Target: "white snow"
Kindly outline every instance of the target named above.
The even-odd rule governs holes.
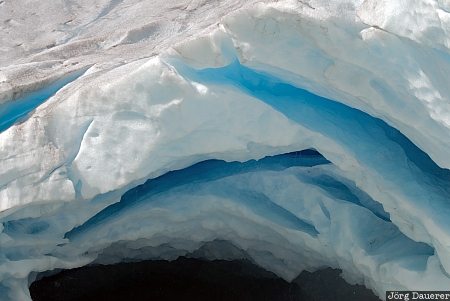
[[[82,266],[96,260],[110,262],[140,258],[176,258],[217,239],[229,241],[260,265],[291,281],[304,269],[313,270],[326,266],[341,268],[346,281],[365,284],[383,299],[385,290],[444,290],[450,286],[450,93],[450,4],[446,0],[394,1],[270,1],[242,3],[238,1],[110,1],[53,3],[29,1],[1,2],[3,23],[0,68],[0,102],[7,103],[76,69],[93,65],[84,75],[69,84],[35,110],[28,118],[0,133],[0,300],[30,300],[27,286],[37,272]],[[211,166],[199,171],[191,165],[210,159],[241,162],[311,148],[318,150],[331,164],[275,169],[261,162],[261,169],[241,173],[234,170],[225,176]],[[158,193],[137,195],[138,202],[125,201],[128,190],[160,176],[174,180],[152,182]],[[189,176],[171,179],[168,172],[185,168],[201,178],[188,183]],[[35,17],[27,18],[34,11],[44,25],[32,28]],[[108,206],[115,206],[123,195],[119,211],[109,214]],[[390,218],[374,209],[380,203]],[[222,163],[225,170],[236,163]]]

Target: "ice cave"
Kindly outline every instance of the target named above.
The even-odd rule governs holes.
[[[59,271],[87,266],[163,259],[171,261],[194,252],[206,260],[244,258],[290,283],[303,271],[312,272],[325,268],[340,269],[346,283],[363,285],[384,301],[387,291],[450,291],[450,0],[131,0],[5,0],[0,2],[0,295],[2,301],[32,301],[29,288],[35,280]]]

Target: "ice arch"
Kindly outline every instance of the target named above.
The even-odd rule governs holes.
[[[393,28],[392,23],[369,20],[362,10],[367,4],[310,6],[288,1],[269,5],[262,4],[226,17],[220,26],[173,48],[163,55],[130,63],[106,72],[93,69],[37,108],[31,118],[0,133],[0,296],[7,300],[27,300],[29,283],[38,272],[80,266],[97,261],[109,262],[147,258],[173,258],[217,239],[230,241],[260,265],[290,280],[302,270],[329,266],[342,268],[347,281],[363,283],[382,297],[385,289],[443,289],[449,287],[450,250],[448,149],[449,145],[448,103],[449,87],[445,76],[450,69],[447,42],[439,30],[440,42],[434,45],[427,34],[418,35]],[[430,13],[430,31],[437,16]]]

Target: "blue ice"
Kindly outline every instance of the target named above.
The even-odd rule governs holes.
[[[68,75],[39,90],[27,94],[19,99],[8,101],[0,106],[0,132],[3,132],[17,122],[23,121],[28,115],[32,111],[48,99],[62,88],[82,75],[87,70],[84,68]]]
[[[233,175],[256,171],[268,170],[277,171],[281,171],[287,168],[295,166],[306,166],[310,167],[330,163],[322,155],[312,149],[279,155],[266,157],[259,160],[251,160],[243,163],[239,162],[227,162],[220,160],[209,160],[200,162],[184,169],[171,171],[157,178],[148,180],[143,184],[136,187],[126,192],[118,203],[113,204],[103,210],[91,218],[82,225],[67,233],[66,237],[70,239],[100,224],[104,223],[118,215],[125,214],[126,211],[143,202],[151,202],[153,196],[181,186],[196,183],[203,183],[213,181]],[[316,233],[314,227],[305,223],[290,213],[274,204],[270,204],[266,200],[254,207],[256,201],[253,195],[246,203],[251,207],[261,213],[269,213],[274,211],[275,215],[280,214],[287,218],[288,221],[293,223],[311,233]]]
[[[370,169],[378,173],[398,191],[402,193],[409,202],[413,202],[425,211],[434,209],[428,205],[429,200],[433,202],[435,208],[450,210],[450,170],[441,168],[424,152],[399,131],[380,119],[336,101],[322,97],[288,83],[270,74],[254,70],[241,64],[237,59],[230,64],[219,68],[196,69],[179,62],[173,63],[179,73],[188,78],[200,83],[231,86],[266,103],[292,120],[303,126],[332,139],[342,145],[358,162],[362,162]],[[439,219],[442,224],[448,225],[448,218],[443,214],[434,218]]]

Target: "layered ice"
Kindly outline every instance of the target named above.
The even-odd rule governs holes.
[[[66,76],[56,81],[44,88],[31,93],[18,99],[10,100],[1,105],[0,106],[0,132],[4,131],[15,123],[23,121],[31,111],[32,111],[53,95],[60,89],[80,76],[86,69],[81,69]]]
[[[208,27],[155,56],[108,68],[95,66],[39,106],[28,119],[7,126],[0,135],[0,298],[7,300],[29,300],[28,284],[41,272],[99,263],[158,258],[172,259],[227,240],[232,246],[206,256],[233,258],[243,256],[290,281],[303,270],[311,271],[324,267],[341,268],[347,282],[365,284],[383,299],[385,290],[446,290],[450,285],[450,93],[449,12],[445,1],[415,1],[403,6],[387,1],[283,1],[253,5],[232,13],[233,0],[218,7],[216,12],[226,16],[216,25]],[[152,30],[161,29],[162,23],[135,30],[115,42],[121,45],[139,44]],[[93,24],[123,5],[113,0]],[[201,11],[206,4],[196,3],[189,9]]]

